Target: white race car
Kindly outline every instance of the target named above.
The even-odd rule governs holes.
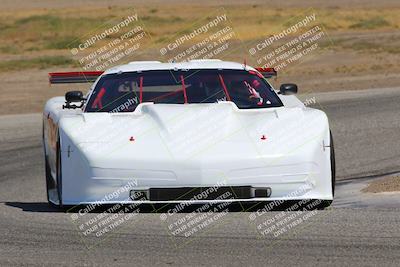
[[[139,61],[115,67],[104,72],[84,72],[50,73],[50,83],[65,83],[94,82],[85,97],[80,91],[70,91],[63,97],[55,97],[47,101],[43,115],[43,138],[45,154],[47,193],[49,203],[58,207],[74,205],[150,203],[211,203],[319,200],[323,207],[329,206],[333,199],[335,182],[335,167],[333,143],[326,114],[319,110],[307,107],[293,95],[297,92],[296,84],[283,84],[276,92],[266,79],[277,73],[271,68],[253,68],[244,64],[215,60],[194,60],[180,63],[163,63],[156,61]]]

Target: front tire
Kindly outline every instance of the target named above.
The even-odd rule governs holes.
[[[46,194],[48,203],[51,205],[53,203],[49,200],[51,199],[50,195],[50,191],[56,187],[54,180],[51,174],[51,169],[50,169],[47,157],[47,155],[45,155],[45,168],[46,186]]]
[[[62,160],[61,153],[60,140],[58,137],[57,146],[57,154],[56,159],[57,157],[56,170],[56,178],[57,184],[56,189],[57,187],[57,192],[59,203],[58,207],[61,208],[63,207],[62,200]]]
[[[334,149],[334,145],[332,133],[330,130],[330,152],[331,172],[331,183],[332,193],[333,197],[335,194],[335,190],[336,172],[335,153]],[[328,207],[332,204],[333,200],[322,200],[321,204],[319,205],[318,209],[322,210]]]
[[[59,142],[57,142],[56,157],[56,179],[53,178],[47,157],[47,155],[45,155],[45,166],[46,186],[46,190],[47,200],[50,206],[54,208],[62,208],[61,187],[61,179],[62,175],[61,168],[61,152]]]

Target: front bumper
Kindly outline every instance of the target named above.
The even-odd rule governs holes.
[[[222,176],[214,176],[213,180],[209,177],[195,177],[194,174],[184,182],[178,179],[156,178],[139,178],[99,176],[100,172],[111,174],[110,170],[95,170],[96,175],[89,178],[80,178],[80,183],[63,182],[63,204],[68,205],[91,204],[95,203],[108,204],[123,203],[121,204],[138,203],[148,204],[157,203],[188,203],[192,204],[213,203],[289,200],[315,199],[333,200],[331,189],[331,177],[329,172],[324,175],[320,173],[302,172],[278,175],[267,174],[243,177],[233,176],[226,177]],[[147,197],[134,197],[134,192],[138,192]],[[214,190],[205,195],[207,188]]]

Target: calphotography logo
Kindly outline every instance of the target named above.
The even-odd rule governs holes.
[[[309,11],[287,22],[290,25],[281,31],[273,34],[251,47],[248,51],[252,58],[256,60],[257,65],[265,67],[273,67],[278,71],[282,70],[292,65],[297,64],[312,54],[320,47],[322,42],[331,42],[325,30],[322,25],[318,23],[318,17],[314,10],[310,9]]]
[[[316,17],[315,13],[310,15],[306,15],[304,19],[298,22],[282,31],[267,38],[261,42],[256,45],[254,49],[254,47],[249,50],[249,52],[253,55],[257,53],[259,51],[261,51],[267,48],[271,45],[276,41],[278,41],[286,37],[291,34],[297,33],[300,29],[300,28],[305,27],[312,22],[316,21]]]
[[[227,186],[227,180],[222,180],[211,186],[207,186],[200,188],[188,188],[188,190],[180,195],[176,195],[176,200],[181,202],[170,206],[165,213],[160,214],[160,220],[166,225],[167,231],[171,237],[184,237],[189,239],[183,243],[176,243],[177,246],[181,246],[192,241],[189,238],[200,236],[218,225],[222,223],[224,217],[226,216],[233,201],[237,197],[233,187]]]
[[[168,44],[159,49],[160,55],[166,62],[178,62],[194,60],[218,58],[221,59],[225,57],[242,45],[239,37],[235,31],[224,8],[220,8],[212,16],[208,16],[204,19],[198,21],[189,28],[182,30],[176,35],[168,39]]]
[[[72,222],[76,227],[81,237],[82,242],[86,243],[89,248],[94,247],[105,240],[111,233],[115,232],[128,223],[132,224],[140,211],[140,207],[138,203],[131,203],[129,195],[131,190],[137,188],[138,184],[137,180],[131,179],[125,185],[105,195],[98,201],[83,207],[78,206],[70,209],[70,218]]]
[[[0,266],[310,266],[398,266],[400,261],[400,0],[270,1],[252,0],[214,1],[154,0],[144,1],[74,0],[64,1],[34,0],[1,0],[0,8]]]
[[[226,14],[221,14],[223,15],[217,15],[214,20],[213,20],[202,26],[194,30],[190,33],[188,34],[184,34],[173,42],[167,45],[166,48],[163,48],[159,51],[172,51],[182,45],[187,41],[191,40],[199,35],[207,33],[211,28],[216,27],[217,27],[219,23],[224,22],[226,22],[227,18],[226,19]]]
[[[87,48],[93,45],[97,42],[109,37],[109,36],[113,34],[117,34],[122,28],[127,27],[130,25],[128,24],[134,23],[138,21],[138,16],[137,14],[127,15],[126,19],[111,27],[98,34],[95,34],[88,39],[83,43],[78,45],[79,51],[83,51]],[[124,36],[128,36],[126,34],[125,32]],[[132,32],[130,31],[129,30],[128,34]]]
[[[318,214],[317,209],[321,204],[322,200],[311,200],[303,197],[315,186],[311,183],[307,182],[295,190],[288,193],[282,200],[276,200],[269,202],[254,212],[250,213],[249,217],[250,223],[255,224],[258,232],[264,237],[272,236],[276,238],[283,234],[287,234],[291,231],[293,231],[312,217]],[[294,201],[293,204],[287,204],[291,202],[283,201],[283,199],[303,199]],[[281,210],[277,213],[270,213],[275,210]],[[304,211],[309,210],[311,211]]]
[[[147,46],[150,44],[151,37],[145,30],[143,25],[137,12],[132,9],[130,14],[126,15],[123,19],[118,21],[112,20],[105,22],[100,28],[88,33],[79,39],[85,40],[76,47],[71,48],[71,54],[76,58],[83,69],[91,71],[94,70],[99,71],[107,69],[120,64],[127,63],[136,55]]]

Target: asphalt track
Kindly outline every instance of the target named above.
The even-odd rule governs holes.
[[[135,214],[110,232],[100,237],[84,236],[73,216],[78,213],[62,213],[50,208],[46,205],[41,139],[41,114],[14,115],[0,116],[0,266],[17,265],[67,265],[88,266],[109,265],[151,266],[192,265],[229,265],[233,266],[280,265],[324,266],[328,265],[377,266],[400,266],[400,193],[372,195],[360,193],[360,189],[370,181],[382,175],[392,175],[400,172],[400,88],[386,88],[386,89],[302,95],[304,100],[314,97],[318,103],[314,106],[327,111],[335,140],[338,178],[337,195],[333,206],[327,210],[314,212],[269,212],[252,221],[253,212],[240,212],[204,214],[214,218],[213,222],[190,237],[185,237],[181,234],[175,234],[169,228],[171,224],[188,217],[188,213],[180,213],[169,216],[147,212]],[[281,221],[285,218],[302,219],[297,225],[287,223],[281,226],[286,232],[275,231],[263,235],[257,227],[260,223],[277,218]],[[87,222],[100,213],[84,215],[81,222]]]

